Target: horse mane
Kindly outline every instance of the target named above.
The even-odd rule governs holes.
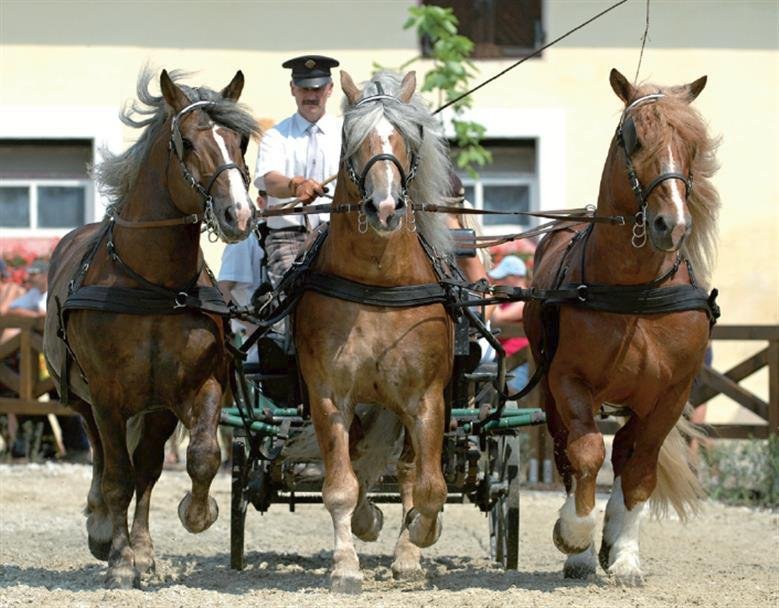
[[[648,127],[642,134],[642,154],[636,159],[650,158],[666,148],[672,141],[681,142],[687,147],[686,151],[691,159],[692,191],[687,201],[692,220],[692,230],[682,246],[682,253],[691,263],[699,284],[708,289],[717,250],[717,236],[716,223],[720,206],[719,194],[710,180],[720,167],[715,154],[722,138],[709,136],[706,123],[700,114],[687,100],[682,98],[674,87],[660,88],[654,85],[642,85],[636,93],[637,97],[661,91],[665,96],[652,103],[641,106],[633,111],[645,117]]]
[[[430,111],[422,96],[415,93],[407,105],[387,98],[350,108],[346,100],[342,109],[344,118],[343,154],[347,157],[355,153],[365,139],[384,116],[392,124],[419,158],[416,178],[409,183],[409,194],[412,201],[419,203],[436,203],[449,191],[449,176],[451,165],[448,154],[448,144],[442,135],[442,128]],[[453,250],[453,242],[443,214],[416,211],[416,225],[420,233],[437,252],[445,254]],[[399,95],[402,75],[390,72],[380,72],[362,85],[363,97],[378,95],[381,89],[385,95]]]
[[[100,151],[104,160],[93,167],[92,174],[98,184],[99,191],[109,199],[108,213],[119,210],[135,184],[142,163],[172,111],[162,96],[155,96],[149,90],[150,82],[157,77],[157,71],[147,65],[142,68],[136,84],[137,98],[123,108],[119,116],[122,123],[133,128],[143,129],[138,140],[122,153],[114,154],[105,148]],[[215,104],[204,109],[216,123],[235,131],[248,138],[259,135],[260,127],[247,106],[222,97],[220,93],[205,87],[192,87],[180,84],[180,80],[192,74],[181,70],[172,70],[169,74],[174,83],[178,85],[191,102],[210,101]]]

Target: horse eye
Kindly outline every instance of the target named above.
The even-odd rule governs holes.
[[[182,138],[182,143],[185,150],[193,150],[194,148],[192,141],[186,138]]]

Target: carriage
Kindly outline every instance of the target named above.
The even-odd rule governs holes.
[[[297,504],[321,503],[323,473],[317,449],[304,454],[296,454],[295,443],[306,443],[303,437],[310,428],[310,421],[298,381],[295,355],[283,347],[290,342],[277,334],[258,339],[259,363],[239,363],[235,371],[235,404],[222,410],[221,423],[232,430],[230,541],[230,568],[244,569],[244,532],[248,507],[264,514],[273,504],[284,505],[294,512]],[[508,569],[517,569],[519,556],[520,449],[517,435],[521,428],[545,423],[545,414],[541,409],[509,405],[502,408],[497,387],[499,361],[474,365],[475,343],[466,337],[465,347],[472,349],[456,357],[452,383],[447,392],[447,416],[443,438],[442,466],[447,485],[447,503],[471,502],[488,516],[491,558]],[[371,489],[369,498],[374,504],[401,502],[394,461],[383,472]]]

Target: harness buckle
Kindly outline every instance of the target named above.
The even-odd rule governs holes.
[[[188,294],[182,291],[177,294],[174,298],[174,304],[173,308],[178,309],[186,307],[186,301]]]
[[[581,284],[576,287],[577,299],[581,302],[586,302],[588,299],[588,286],[585,284]]]

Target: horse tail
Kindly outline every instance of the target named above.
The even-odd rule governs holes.
[[[697,472],[689,459],[688,437],[702,439],[706,435],[698,426],[688,420],[686,415],[682,415],[661,446],[658,459],[657,472],[657,484],[649,502],[653,517],[666,517],[671,505],[683,522],[691,515],[697,514],[700,510],[700,503],[706,494],[697,476]],[[685,408],[685,414],[693,409],[688,402]]]

